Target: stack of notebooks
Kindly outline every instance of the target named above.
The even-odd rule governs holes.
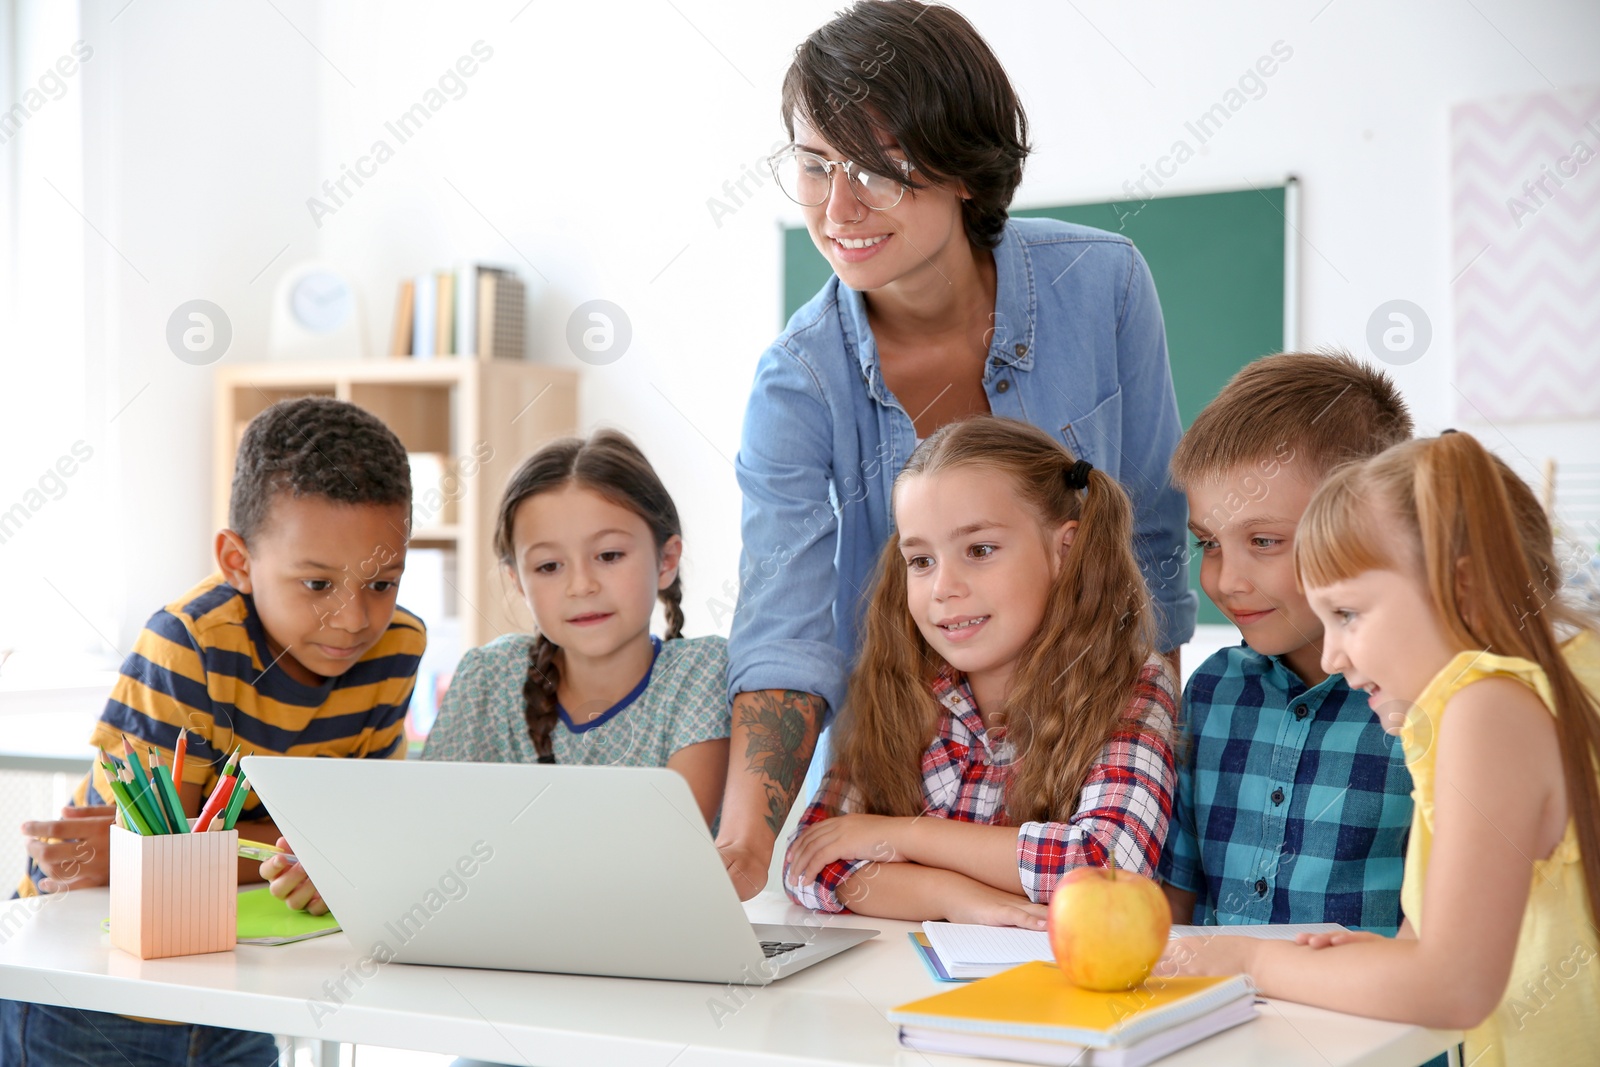
[[[401,283],[396,305],[390,355],[398,357],[430,358],[452,356],[519,360],[525,358],[526,332],[525,312],[526,286],[511,269],[475,263],[464,263],[451,270],[425,273]]]
[[[910,940],[936,980],[965,986],[895,1008],[887,1018],[900,1026],[900,1044],[914,1050],[1071,1067],[1139,1067],[1255,1017],[1255,994],[1247,976],[1152,978],[1128,992],[1102,993],[1081,989],[1066,980],[1055,965],[1046,932],[929,921]],[[1292,940],[1300,933],[1331,933],[1346,930],[1338,924],[1278,924],[1209,927],[1173,926],[1171,936],[1239,936]]]
[[[1149,979],[1131,991],[1110,993],[1088,991],[1071,984],[1052,963],[1032,962],[950,991],[899,1006],[887,1014],[889,1021],[900,1026],[900,1044],[913,1050],[1070,1067],[1139,1067],[1256,1016],[1254,989],[1246,976]]]

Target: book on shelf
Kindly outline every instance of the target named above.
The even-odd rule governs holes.
[[[526,350],[526,285],[514,271],[489,264],[462,262],[452,270],[425,273],[403,283],[396,307],[395,332],[390,354],[423,359],[448,356],[474,356],[480,359],[524,359]]]
[[[391,357],[406,357],[411,355],[413,342],[412,326],[414,313],[415,283],[408,279],[401,282],[396,302],[390,352]]]
[[[475,332],[476,350],[479,358],[523,360],[526,350],[526,286],[514,272],[501,268],[479,266],[476,281],[478,292]]]
[[[437,274],[437,301],[435,331],[433,343],[433,353],[437,356],[446,356],[454,354],[454,314],[455,310],[454,291],[454,274],[449,271],[442,271]]]
[[[1047,933],[1016,928],[925,921],[923,928],[933,960],[930,966],[948,976],[947,980],[968,980],[986,977],[1028,962],[1051,962],[1054,958]],[[1213,926],[1172,926],[1170,936],[1237,936],[1267,939],[1294,940],[1299,933],[1342,933],[1347,929],[1339,924],[1318,924],[1248,924]]]
[[[917,1050],[993,1057],[1033,1063],[1110,1067],[1136,1067],[1255,1017],[1255,991],[1247,976],[1151,978],[1129,991],[1105,993],[1081,989],[1066,979],[1055,965],[1036,961],[890,1010],[888,1020],[900,1027],[900,1044]]]
[[[477,342],[478,290],[479,265],[471,263],[458,263],[455,272],[455,325],[454,352],[460,355],[478,354]]]
[[[412,334],[412,355],[418,359],[431,359],[434,351],[436,324],[437,278],[432,272],[425,272],[414,278],[414,295],[415,309]]]

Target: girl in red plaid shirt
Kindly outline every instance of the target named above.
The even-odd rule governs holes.
[[[1035,427],[1008,419],[980,416],[947,425],[918,446],[897,481],[893,497],[896,532],[886,545],[863,625],[863,645],[835,731],[834,760],[788,849],[783,882],[792,899],[810,908],[910,920],[938,920],[1044,929],[1047,900],[1070,868],[1109,862],[1153,876],[1166,832],[1176,774],[1171,745],[1177,688],[1169,665],[1153,651],[1149,599],[1132,550],[1132,508],[1120,486]]]

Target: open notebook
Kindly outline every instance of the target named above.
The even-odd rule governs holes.
[[[1027,962],[1051,962],[1054,958],[1046,932],[1013,928],[925,921],[923,928],[933,959],[929,961],[930,969],[943,980],[968,980],[986,977]],[[1292,941],[1299,933],[1336,933],[1347,929],[1339,924],[1261,924],[1218,926],[1173,926],[1171,936],[1241,936]],[[942,979],[941,970],[949,979]]]

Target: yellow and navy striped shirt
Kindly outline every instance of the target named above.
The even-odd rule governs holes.
[[[274,663],[253,600],[214,575],[152,616],[136,639],[89,743],[120,755],[124,735],[141,750],[153,745],[169,767],[180,728],[189,731],[182,779],[211,793],[232,750],[239,745],[241,754],[400,759],[405,757],[404,722],[427,635],[421,620],[398,606],[386,631],[375,646],[342,675],[314,686],[299,682]],[[97,762],[73,795],[75,806],[109,803],[104,774]],[[261,817],[260,799],[252,792],[240,820]],[[29,877],[18,891],[33,896],[41,872],[30,862]]]

